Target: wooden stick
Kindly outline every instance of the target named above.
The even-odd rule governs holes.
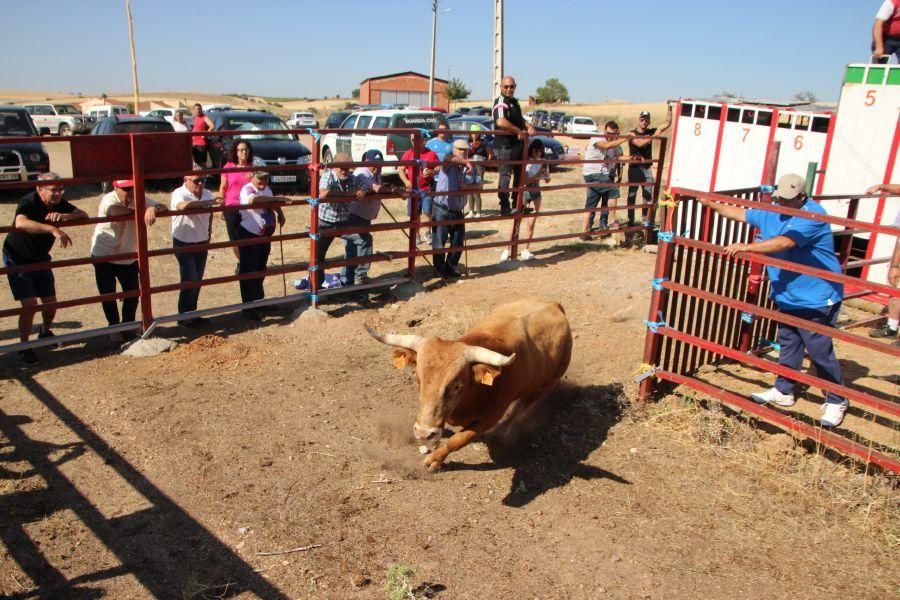
[[[125,0],[125,7],[127,12],[129,33],[130,46],[134,91],[134,114],[138,114],[139,110],[139,91],[137,71],[135,49],[133,31],[133,26],[130,0]]]
[[[321,547],[321,544],[313,544],[308,546],[300,547],[282,551],[260,552],[254,553],[258,556],[267,556],[282,555],[291,553],[302,552],[307,551],[311,549]]]

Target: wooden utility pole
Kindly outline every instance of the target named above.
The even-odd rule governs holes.
[[[134,102],[133,114],[137,114],[139,110],[139,88],[137,72],[135,49],[133,30],[133,26],[130,0],[125,0],[125,5],[127,14],[129,34],[131,58],[133,78]]]
[[[493,42],[492,92],[492,98],[498,97],[501,91],[500,86],[501,80],[504,75],[503,38],[503,0],[494,0]]]

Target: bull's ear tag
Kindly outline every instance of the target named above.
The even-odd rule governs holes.
[[[397,369],[403,369],[409,366],[415,365],[415,354],[407,349],[396,348],[393,352],[392,365]]]
[[[482,364],[479,364],[474,367],[475,372],[474,377],[475,381],[483,385],[492,386],[497,377],[499,377],[501,370],[495,367]]]

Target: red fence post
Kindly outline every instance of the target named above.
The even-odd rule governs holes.
[[[143,218],[146,208],[143,153],[143,143],[139,136],[129,133],[132,157],[132,175],[134,182],[134,217],[136,229],[137,255],[139,274],[139,295],[141,310],[142,329],[145,333],[153,322],[151,294],[151,283],[149,265],[147,228]]]
[[[318,203],[320,171],[323,166],[319,161],[320,153],[320,146],[319,139],[313,136],[311,161],[309,165],[310,172],[310,206],[309,257],[307,274],[309,285],[311,303],[313,308],[317,307],[318,297],[318,281],[317,272],[320,267],[317,260],[318,242]]]
[[[660,239],[658,247],[657,261],[654,273],[654,278],[658,279],[671,277],[674,259],[675,241],[669,242]],[[643,362],[654,367],[659,367],[658,363],[661,355],[662,336],[648,329],[645,341],[645,346],[643,358]],[[653,322],[658,321],[660,312],[665,313],[669,292],[659,286],[654,286],[651,298],[648,321]],[[651,376],[644,379],[640,384],[639,397],[641,401],[648,401],[654,390],[656,382],[655,377]],[[676,209],[667,207],[662,214],[662,223],[666,222],[667,211]]]

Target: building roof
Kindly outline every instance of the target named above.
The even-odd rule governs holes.
[[[360,82],[361,84],[370,81],[393,78],[403,76],[411,76],[429,79],[429,76],[413,71],[402,72],[371,77]],[[448,83],[447,80],[435,77],[435,82]]]

